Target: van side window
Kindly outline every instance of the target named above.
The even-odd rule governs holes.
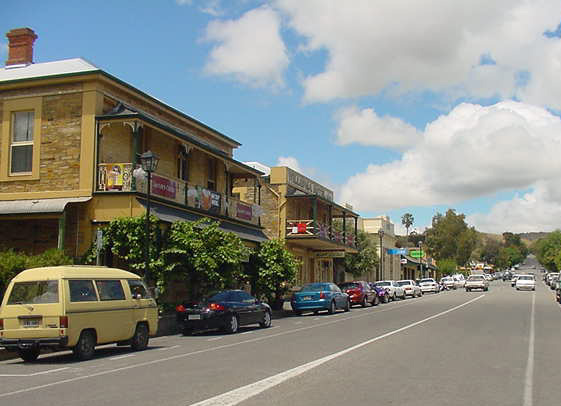
[[[116,300],[125,300],[125,295],[120,280],[96,280],[96,284],[99,294],[101,301]]]
[[[98,300],[93,284],[93,280],[69,280],[70,296],[70,301],[73,302],[96,301]]]
[[[135,295],[140,294],[140,295],[142,299],[151,298],[150,294],[143,283],[139,280],[128,280],[129,287],[131,292],[131,295],[134,299]]]

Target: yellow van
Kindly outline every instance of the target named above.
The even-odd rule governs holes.
[[[77,359],[86,360],[93,356],[96,345],[111,343],[122,345],[129,345],[135,350],[144,350],[148,345],[149,337],[156,334],[158,322],[157,306],[138,275],[119,269],[94,266],[58,266],[24,270],[11,280],[6,291],[0,310],[0,346],[10,351],[16,351],[24,361],[33,361],[39,356],[41,348],[72,349]]]

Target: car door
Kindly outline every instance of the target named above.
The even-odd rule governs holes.
[[[333,297],[336,303],[336,307],[340,308],[344,308],[346,305],[347,295],[342,292],[340,288],[336,285],[334,284],[330,284],[330,289]]]
[[[233,301],[235,304],[239,318],[240,325],[245,325],[249,324],[256,323],[259,315],[257,300],[250,295],[244,291],[236,291],[232,293]]]

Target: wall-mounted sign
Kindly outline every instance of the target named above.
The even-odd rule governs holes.
[[[154,195],[163,197],[168,199],[175,200],[177,195],[177,183],[176,181],[152,174],[151,177],[151,193]]]
[[[290,185],[307,193],[319,196],[325,198],[326,200],[333,201],[333,192],[330,190],[306,177],[291,169],[287,167],[287,183]]]

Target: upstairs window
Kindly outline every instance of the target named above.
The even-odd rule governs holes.
[[[33,142],[34,120],[34,111],[24,111],[22,112],[16,112],[12,113],[12,130],[10,148],[10,174],[28,174],[32,172],[33,156]]]
[[[208,179],[207,188],[212,191],[216,191],[216,176],[217,172],[216,168],[217,164],[216,159],[212,158],[208,158]]]
[[[177,178],[186,182],[189,180],[188,171],[188,154],[184,151],[186,150],[181,149],[178,154],[177,163]]]

